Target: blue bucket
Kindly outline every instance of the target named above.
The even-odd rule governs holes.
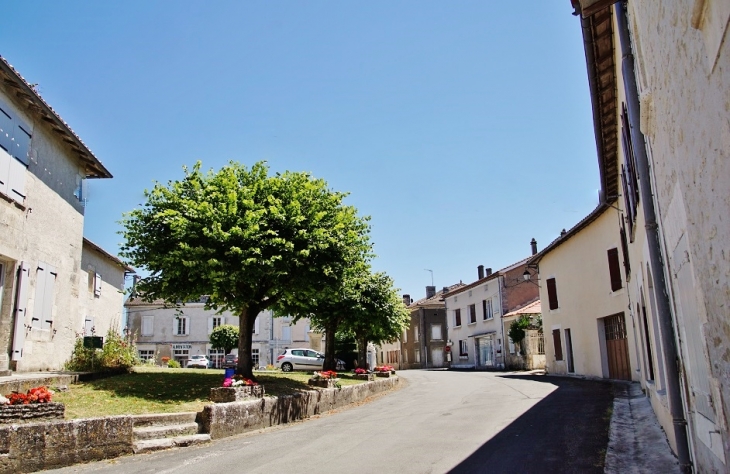
[[[225,378],[232,378],[235,374],[235,368],[225,368]]]

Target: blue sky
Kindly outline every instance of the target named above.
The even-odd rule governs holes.
[[[182,166],[201,160],[204,168],[219,168],[232,159],[247,164],[267,159],[272,171],[309,171],[336,190],[350,192],[347,202],[372,218],[372,236],[378,256],[373,266],[391,275],[403,292],[422,298],[432,276],[437,287],[476,280],[478,264],[498,269],[528,256],[533,236],[541,249],[597,206],[598,173],[589,95],[579,22],[567,1],[499,2],[495,1],[243,2],[145,2],[32,1],[5,2],[0,41],[0,54],[33,84],[114,175],[114,179],[90,181],[84,235],[111,252],[118,252],[121,214],[143,203],[143,189],[182,176]]]

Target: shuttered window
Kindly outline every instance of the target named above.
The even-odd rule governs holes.
[[[16,286],[15,321],[13,342],[12,351],[12,361],[19,361],[22,357],[26,332],[26,320],[30,273],[31,268],[29,264],[25,262],[21,262],[19,266]]]
[[[611,287],[612,291],[616,291],[622,288],[622,281],[620,267],[619,256],[618,249],[614,248],[607,251],[608,260],[610,277],[611,283]]]
[[[560,329],[556,329],[552,331],[552,332],[555,356],[555,361],[562,361],[563,357],[561,340]]]
[[[628,244],[626,232],[625,227],[623,221],[621,224],[620,234],[622,250],[622,253],[624,261],[624,265],[626,281],[630,281],[631,273]]]
[[[0,191],[22,205],[26,196],[25,187],[25,182],[27,167],[30,161],[29,156],[31,137],[31,128],[12,112],[9,107],[0,100]]]
[[[141,336],[153,336],[153,326],[154,316],[143,316],[142,319]]]
[[[633,241],[634,230],[637,214],[637,208],[639,200],[638,178],[636,166],[636,161],[631,140],[631,132],[626,105],[622,103],[622,111],[621,115],[622,129],[622,143],[623,147],[625,164],[622,165],[621,176],[623,191],[626,216],[625,219],[628,225],[631,241]]]
[[[91,336],[95,334],[94,318],[89,316],[88,315],[85,319],[84,328],[84,335],[87,336]]]
[[[431,327],[431,340],[441,340],[443,339],[442,332],[442,328],[441,324],[433,324]]]
[[[56,268],[43,262],[39,262],[36,274],[36,288],[32,326],[35,328],[46,329],[50,329],[53,322],[53,318],[52,314],[54,299],[55,282],[57,275]]]
[[[554,310],[559,307],[556,286],[556,278],[550,278],[546,280],[547,289],[548,293],[549,307],[550,310]]]
[[[102,283],[102,278],[100,274],[96,273],[95,272],[94,281],[94,295],[98,297],[101,295]]]

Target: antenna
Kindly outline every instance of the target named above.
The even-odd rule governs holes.
[[[432,285],[430,286],[434,286],[433,271],[433,270],[428,269],[424,269],[424,271],[427,271],[431,273],[431,281]]]

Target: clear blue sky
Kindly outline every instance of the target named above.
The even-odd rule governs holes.
[[[111,252],[118,252],[120,215],[143,202],[143,189],[182,176],[182,166],[202,160],[204,168],[219,168],[231,159],[247,164],[266,159],[274,171],[308,171],[328,181],[332,189],[351,192],[348,202],[372,218],[372,236],[378,256],[373,266],[390,274],[404,293],[422,298],[433,274],[436,287],[476,280],[478,264],[497,269],[528,256],[532,236],[542,248],[589,213],[597,205],[598,174],[589,95],[579,22],[567,1],[445,1],[147,2],[29,1],[4,2],[0,51],[66,121],[114,175],[114,179],[90,181],[84,235]]]

